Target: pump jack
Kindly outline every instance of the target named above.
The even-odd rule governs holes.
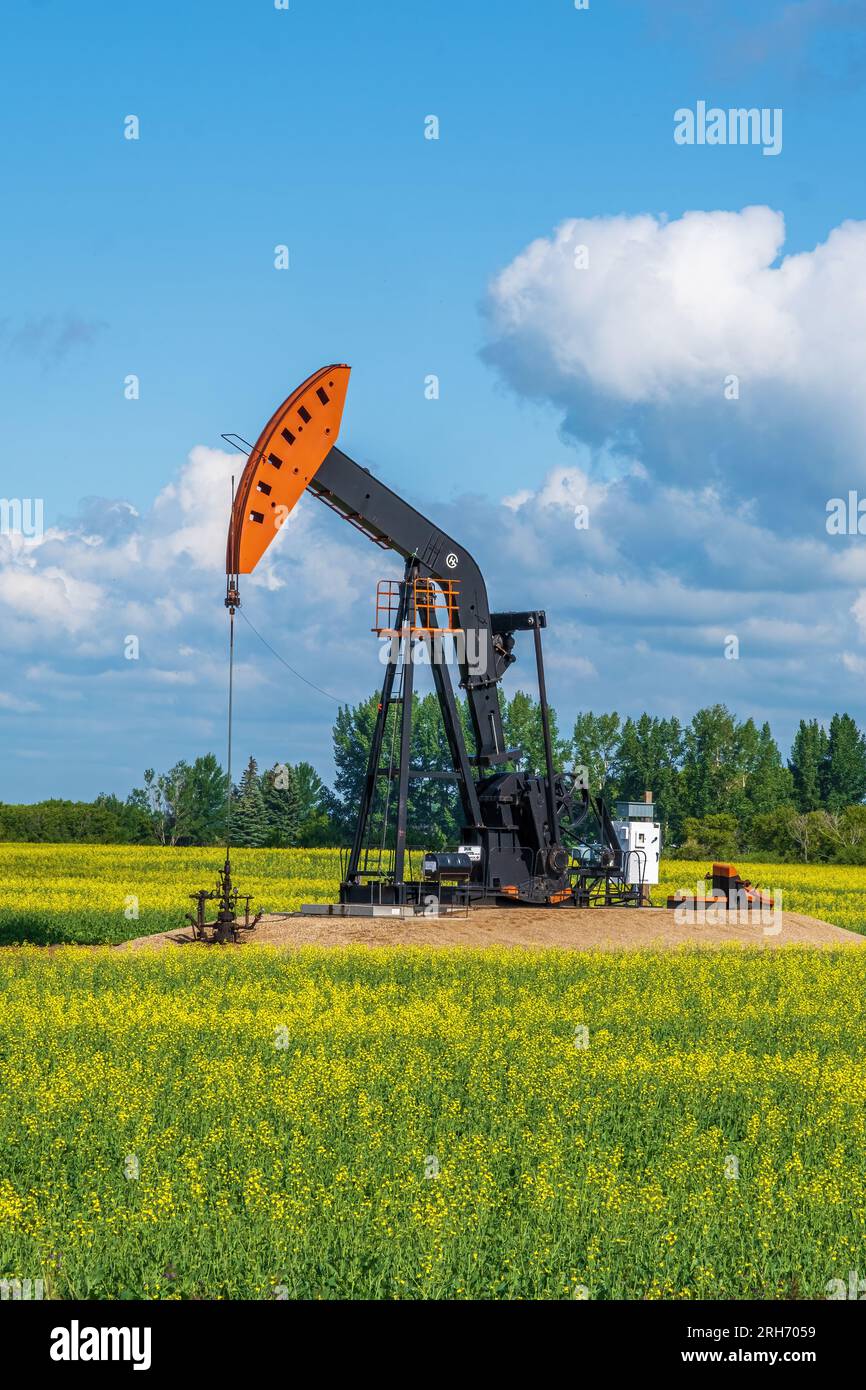
[[[543,610],[491,612],[484,577],[468,551],[336,446],[351,368],[334,364],[314,373],[281,404],[252,447],[235,495],[227,545],[227,586],[233,602],[239,603],[239,575],[251,572],[305,489],[317,497],[376,544],[403,557],[404,579],[379,583],[375,632],[392,638],[353,841],[345,860],[339,900],[346,911],[379,905],[423,911],[431,901],[444,905],[490,904],[540,906],[639,905],[644,897],[641,871],[621,845],[604,800],[593,795],[583,775],[555,770],[542,653]],[[545,762],[544,775],[513,769],[523,750],[506,748],[498,694],[499,681],[515,660],[515,635],[526,631],[533,635]],[[455,852],[424,854],[421,878],[413,878],[406,836],[410,781],[433,774],[455,779],[463,817],[461,841]],[[429,774],[410,767],[414,648],[426,645],[453,766],[452,773]],[[371,830],[378,794],[384,782],[387,808],[396,783],[393,847],[371,846]],[[436,657],[443,636],[454,637],[460,686],[467,698],[472,750],[468,750],[448,664]],[[387,768],[380,766],[392,709],[393,753]],[[578,846],[575,838],[584,825],[595,825],[594,843]]]

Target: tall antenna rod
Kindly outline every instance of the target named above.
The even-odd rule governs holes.
[[[226,870],[230,871],[231,825],[232,800],[233,794],[232,769],[233,682],[234,638],[234,621],[236,608],[240,606],[238,575],[228,572],[227,579],[225,605],[228,609],[230,618],[229,641],[229,667],[227,737],[227,769],[226,838]],[[235,479],[232,475],[231,483],[230,541],[229,552],[234,559],[234,507]]]
[[[193,938],[198,941],[220,944],[239,941],[241,931],[252,931],[262,916],[261,911],[250,921],[250,895],[241,895],[232,883],[230,858],[231,846],[233,786],[232,779],[233,682],[234,638],[234,615],[240,604],[237,567],[238,559],[234,549],[234,513],[235,479],[231,477],[231,512],[229,528],[229,545],[226,564],[227,581],[225,603],[230,615],[227,751],[227,784],[225,832],[226,852],[224,867],[218,874],[216,888],[200,890],[190,896],[196,904],[196,914],[188,913],[187,918],[192,926]],[[207,903],[215,900],[217,904],[216,920],[206,921]]]

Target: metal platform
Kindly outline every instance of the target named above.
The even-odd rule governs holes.
[[[432,919],[467,915],[466,906],[457,908],[441,905],[434,908],[429,905],[413,903],[395,904],[364,902],[366,903],[314,903],[301,905],[300,912],[304,915],[319,916],[402,919],[422,917]]]

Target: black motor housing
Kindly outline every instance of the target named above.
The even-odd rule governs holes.
[[[422,865],[422,871],[425,879],[432,880],[441,879],[466,880],[470,877],[474,863],[468,854],[456,852],[432,852],[425,854]]]

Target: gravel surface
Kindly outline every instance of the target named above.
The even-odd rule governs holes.
[[[774,948],[791,944],[822,946],[866,946],[866,937],[799,913],[781,913],[781,931],[771,923],[762,924],[758,914],[753,922],[731,920],[720,923],[678,924],[674,911],[665,908],[555,909],[475,909],[466,917],[395,919],[320,917],[297,914],[286,917],[265,917],[242,943],[275,945],[280,947],[365,945],[370,946],[400,946],[550,948],[583,950],[672,949],[683,946],[714,946],[732,943]],[[187,928],[178,931],[137,938],[114,949],[161,949],[194,943]]]

